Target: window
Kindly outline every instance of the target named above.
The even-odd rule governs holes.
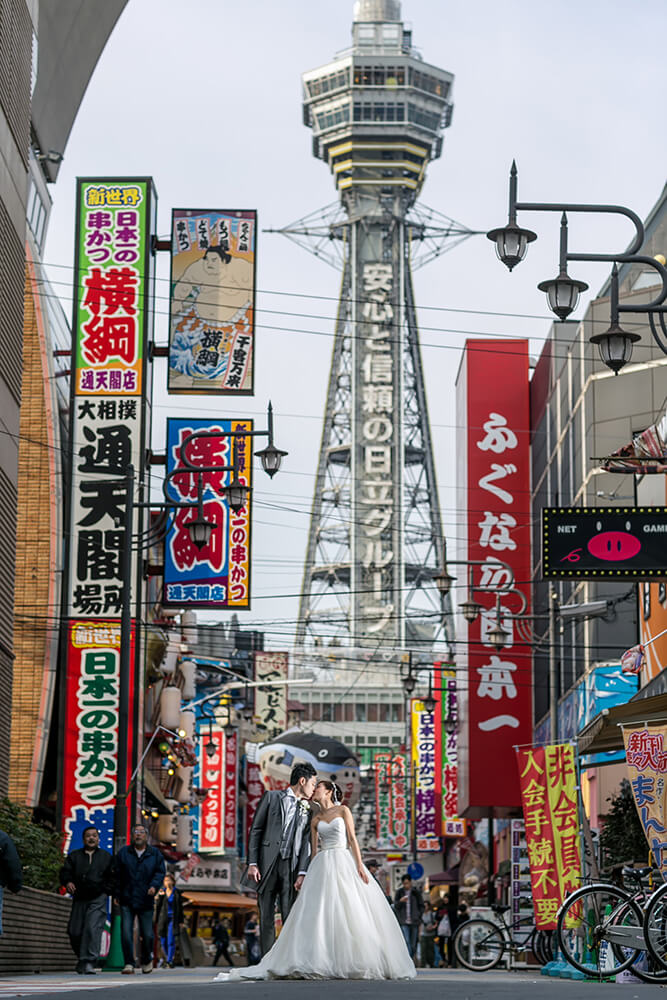
[[[334,721],[339,722],[343,722],[343,708],[342,704],[338,703],[333,706],[334,710]]]
[[[440,128],[441,114],[430,111],[412,103],[408,103],[408,120],[431,131],[436,131]]]
[[[396,703],[391,705],[391,722],[402,722],[404,717],[403,710],[403,704]]]
[[[433,94],[440,97],[446,97],[449,87],[448,83],[414,68],[410,68],[409,75],[410,85],[417,89]]]
[[[355,717],[354,706],[352,703],[347,703],[343,706],[344,710],[344,721],[354,721]]]
[[[367,722],[378,722],[378,706],[375,702],[368,705],[367,716]]]
[[[311,706],[311,721],[318,721],[321,719],[322,711],[320,703],[313,703]]]
[[[383,722],[390,722],[390,706],[387,704],[381,704],[378,706],[379,712],[379,717],[378,721]]]
[[[355,716],[357,722],[367,722],[366,714],[366,705],[358,702],[355,706]]]
[[[329,722],[333,721],[332,716],[332,707],[330,704],[322,705],[322,712],[321,721]]]
[[[347,102],[331,106],[315,114],[317,125],[319,131],[323,131],[333,128],[342,123],[349,121],[349,103]]]

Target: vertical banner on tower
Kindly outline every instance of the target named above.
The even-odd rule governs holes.
[[[117,734],[111,751],[111,715],[117,730],[118,684],[108,673],[112,657],[118,655],[122,593],[129,587],[135,596],[137,560],[134,556],[130,580],[121,578],[127,470],[132,463],[138,485],[143,479],[146,431],[146,401],[150,386],[146,377],[147,340],[152,320],[153,264],[151,245],[156,200],[151,178],[77,180],[77,209],[70,408],[71,467],[68,474],[71,485],[67,558],[67,613],[70,624],[67,660],[65,742],[70,763],[63,767],[61,795],[67,847],[81,847],[79,819],[90,820],[93,809],[102,823],[101,809],[110,809],[115,797]],[[96,800],[80,801],[82,782],[99,778]],[[94,688],[99,705],[75,711],[77,699],[89,706]],[[72,767],[73,740],[84,756]],[[95,675],[94,650],[100,654],[99,676]],[[141,531],[142,511],[138,509],[134,529]],[[89,756],[89,748],[96,739],[101,746]],[[90,721],[99,716],[99,727]],[[81,638],[89,626],[88,639]]]
[[[174,209],[172,213],[172,238],[168,391],[174,393],[192,393],[240,395],[253,393],[254,371],[254,327],[257,215],[255,211]]]
[[[440,851],[440,818],[436,794],[436,738],[434,713],[426,711],[423,701],[416,699],[411,699],[412,766],[415,777],[414,797],[416,846],[419,852]]]
[[[271,686],[271,682],[288,680],[289,653],[285,652],[254,652],[254,680],[266,684],[255,689],[255,717],[259,723],[267,728],[269,738],[275,738],[287,728],[287,685]]]
[[[235,434],[238,478],[245,486],[252,486],[252,437],[239,436],[245,431],[252,431],[252,420],[168,418],[167,423],[167,476],[185,467],[181,450],[190,435],[200,432],[219,436],[193,438],[186,446],[186,457],[192,464],[202,467],[224,466],[228,470],[203,473],[203,517],[214,525],[208,543],[200,548],[192,541],[188,525],[197,515],[196,506],[177,509],[165,542],[163,605],[168,606],[217,609],[250,609],[251,537],[251,506],[250,495],[241,511],[234,512],[222,492],[231,481]],[[198,494],[198,474],[187,470],[170,477],[167,489],[168,495],[180,503],[196,504]]]
[[[667,726],[656,724],[639,728],[624,728],[623,732],[626,754],[627,771],[639,817],[656,864],[663,874],[667,874],[667,778],[667,748],[665,744]]]
[[[576,766],[573,745],[562,744],[516,750],[524,818],[536,925],[540,929],[555,929],[558,911],[565,897],[581,884],[581,865],[576,778]]]
[[[457,412],[465,414],[457,445],[459,467],[464,473],[459,482],[464,520],[459,530],[463,546],[461,558],[479,563],[474,570],[475,598],[484,608],[474,623],[467,625],[467,673],[459,692],[461,715],[465,720],[458,748],[459,811],[472,817],[487,815],[490,809],[519,806],[520,793],[512,758],[513,746],[532,740],[532,650],[520,637],[511,615],[522,610],[519,594],[507,592],[512,588],[521,592],[526,602],[525,613],[530,614],[531,544],[530,442],[528,340],[468,340],[457,380]],[[502,650],[495,649],[488,636],[496,624],[496,597],[500,598],[500,624],[508,639]]]

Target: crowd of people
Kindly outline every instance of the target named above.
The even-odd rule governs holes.
[[[83,846],[70,852],[64,861],[60,874],[61,885],[73,899],[67,933],[77,959],[76,972],[83,975],[94,974],[101,964],[100,953],[109,895],[120,908],[121,940],[124,961],[123,974],[133,974],[138,966],[145,975],[154,969],[154,940],[159,939],[161,956],[156,964],[173,967],[179,949],[182,964],[190,964],[192,956],[185,920],[182,895],[176,887],[174,876],[167,871],[162,853],[148,843],[148,832],[143,825],[133,827],[131,841],[114,856],[100,846],[99,832],[93,825],[83,831]],[[467,904],[451,902],[448,893],[426,898],[407,874],[393,897],[386,892],[379,878],[380,863],[373,858],[367,862],[368,871],[379,884],[395,914],[411,957],[421,966],[435,968],[456,963],[450,942],[457,927],[469,918]],[[2,894],[5,887],[16,893],[21,888],[21,864],[14,842],[0,830],[0,934]],[[211,922],[211,937],[215,950],[213,966],[223,959],[233,967],[230,923],[216,915]],[[246,920],[243,933],[247,965],[255,965],[261,960],[260,924],[257,911],[251,911]]]

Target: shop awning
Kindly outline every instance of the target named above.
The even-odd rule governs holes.
[[[442,872],[428,875],[429,883],[431,886],[445,884],[458,884],[459,880],[459,863],[454,866]]]
[[[579,733],[577,740],[579,754],[607,753],[624,750],[622,725],[641,725],[645,722],[663,720],[667,722],[667,692],[650,697],[641,698],[603,710]]]
[[[183,891],[184,905],[221,909],[257,909],[257,901],[241,894],[229,892]]]

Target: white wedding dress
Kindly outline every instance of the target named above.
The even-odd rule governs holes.
[[[398,923],[379,885],[368,872],[368,885],[360,877],[348,846],[344,818],[338,815],[330,822],[320,821],[318,827],[321,848],[311,862],[301,890],[276,942],[258,965],[236,969],[216,976],[216,981],[262,980],[283,978],[318,979],[413,979],[416,973]]]

